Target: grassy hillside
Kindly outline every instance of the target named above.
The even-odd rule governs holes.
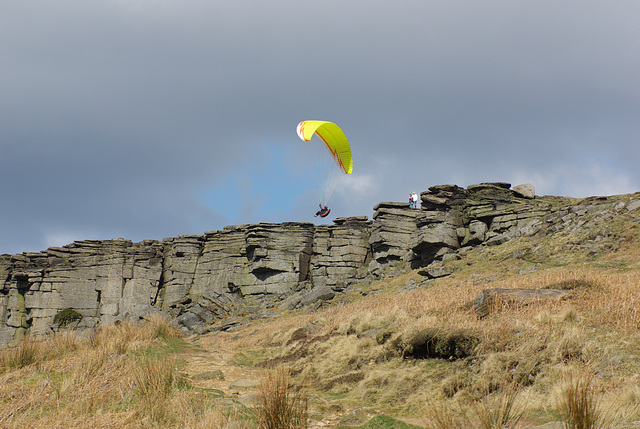
[[[401,264],[388,269],[385,280],[361,282],[315,312],[282,313],[278,317],[249,321],[234,331],[184,339],[157,317],[135,324],[104,327],[90,336],[79,337],[72,332],[59,333],[45,340],[27,339],[17,347],[0,353],[0,427],[182,427],[223,428],[270,427],[266,416],[275,409],[277,415],[308,416],[308,427],[400,428],[405,427],[465,428],[534,427],[550,421],[570,427],[640,427],[640,235],[635,217],[619,217],[601,226],[618,244],[600,252],[585,252],[580,243],[587,238],[569,232],[538,238],[526,237],[496,247],[478,247],[446,262],[456,270],[447,278],[428,280]],[[564,299],[519,305],[500,304],[480,320],[474,310],[474,298],[485,288],[555,288],[570,292]]]

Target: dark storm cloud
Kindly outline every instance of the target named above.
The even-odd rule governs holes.
[[[640,34],[636,23],[640,5],[634,1],[527,1],[449,2],[427,1],[336,1],[318,2],[118,1],[90,2],[64,0],[17,2],[0,5],[0,93],[0,178],[1,182],[0,253],[41,249],[65,236],[73,239],[124,236],[135,240],[193,233],[223,226],[225,207],[203,204],[199,195],[205,190],[223,185],[230,175],[238,174],[249,180],[262,159],[265,141],[293,149],[295,124],[302,119],[327,119],[342,124],[352,143],[358,164],[353,179],[334,203],[346,215],[370,214],[373,204],[387,199],[404,200],[404,193],[441,183],[467,184],[493,180],[530,180],[541,192],[586,195],[604,192],[630,192],[639,188],[640,87]],[[303,204],[282,220],[303,220]],[[268,205],[269,194],[255,199]]]

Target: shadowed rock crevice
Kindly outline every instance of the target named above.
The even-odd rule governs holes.
[[[405,339],[400,339],[396,341],[394,345],[400,352],[403,357],[407,359],[430,359],[435,358],[440,359],[453,360],[464,359],[473,355],[480,341],[479,337],[472,332],[462,331],[450,331],[435,329],[425,329]]]

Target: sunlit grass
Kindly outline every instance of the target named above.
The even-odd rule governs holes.
[[[61,332],[44,339],[25,338],[17,347],[0,350],[0,427],[182,427],[186,421],[195,425],[204,422],[210,427],[234,420],[233,416],[218,409],[213,398],[205,392],[192,389],[180,372],[178,361],[170,357],[170,353],[181,348],[178,331],[168,326],[163,318],[151,317],[148,321],[140,324],[121,323],[101,328],[89,335],[81,336],[72,332]]]
[[[587,405],[607,403],[613,418],[624,421],[640,420],[640,393],[636,383],[640,365],[628,357],[640,354],[640,267],[632,261],[621,265],[606,262],[624,259],[622,255],[610,256],[600,264],[556,265],[541,266],[526,274],[518,274],[522,261],[513,264],[496,250],[485,262],[486,254],[458,262],[458,271],[449,277],[426,283],[412,291],[402,291],[405,284],[424,280],[413,270],[386,281],[364,285],[368,295],[363,297],[356,288],[350,299],[316,312],[283,314],[277,318],[202,338],[200,344],[231,349],[230,366],[262,373],[272,364],[285,364],[288,369],[286,386],[302,386],[314,396],[348,409],[357,407],[424,418],[426,427],[518,427],[526,419],[569,421],[571,415],[599,416]],[[192,347],[158,315],[138,323],[117,323],[84,335],[63,331],[44,339],[26,338],[14,347],[0,351],[0,427],[219,427],[248,428],[257,426],[260,412],[222,406],[220,395],[208,395],[204,389],[193,388],[182,372],[184,363],[177,356]],[[504,305],[480,320],[472,307],[477,293],[486,288],[570,288],[567,299],[518,306]],[[475,338],[463,352],[435,358],[414,351],[440,341],[453,341],[448,350],[455,350],[456,342]],[[602,367],[587,389],[574,380],[573,394],[566,376],[567,369],[593,368]],[[266,397],[279,398],[278,387]]]
[[[307,422],[308,398],[300,389],[293,386],[290,378],[289,369],[283,366],[267,369],[263,374],[260,384],[260,400],[258,408],[259,420],[259,427],[262,429],[303,429],[307,428]]]

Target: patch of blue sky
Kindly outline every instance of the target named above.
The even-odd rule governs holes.
[[[285,213],[293,210],[298,200],[306,194],[317,185],[313,176],[305,173],[306,168],[300,164],[290,152],[290,147],[272,143],[264,143],[260,152],[260,156],[248,157],[244,165],[227,176],[221,184],[207,189],[200,193],[200,198],[204,205],[221,214],[228,224],[249,223],[261,221],[278,221]]]
[[[225,223],[238,223],[242,209],[242,205],[241,200],[242,196],[241,191],[242,187],[239,183],[239,177],[236,173],[228,177],[226,177],[222,183],[215,187],[206,189],[198,195],[203,204],[223,216]]]

